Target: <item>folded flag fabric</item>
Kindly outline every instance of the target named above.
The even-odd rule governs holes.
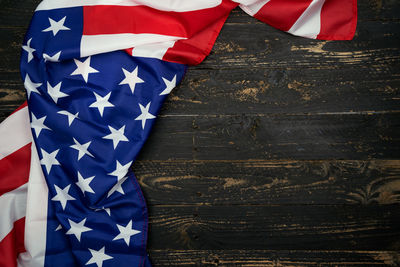
[[[1,144],[0,149],[0,204],[3,208],[0,223],[0,253],[7,256],[0,258],[0,266],[151,266],[146,251],[148,219],[145,201],[135,176],[129,169],[147,138],[157,115],[166,97],[183,78],[187,65],[199,64],[209,53],[224,22],[232,9],[239,6],[248,14],[277,28],[292,34],[310,38],[334,40],[347,40],[352,38],[356,29],[357,11],[356,0],[190,0],[85,0],[44,0],[36,9],[22,47],[21,74],[27,94],[28,106],[24,105],[0,125]]]

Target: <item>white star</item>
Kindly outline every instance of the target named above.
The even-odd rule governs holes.
[[[83,62],[82,62],[76,59],[74,59],[74,61],[77,67],[71,75],[82,75],[82,76],[86,83],[88,82],[88,77],[90,73],[98,73],[99,71],[91,67],[90,64],[91,57],[89,57]]]
[[[27,94],[28,99],[29,99],[32,92],[38,93],[40,96],[40,92],[36,89],[42,85],[42,83],[33,83],[28,74],[26,74],[24,82],[24,87],[26,88]]]
[[[67,204],[67,201],[71,200],[75,200],[75,198],[69,195],[68,192],[70,188],[71,185],[66,186],[63,190],[56,185],[53,186],[55,187],[57,194],[50,200],[55,201],[59,201],[63,209],[64,210]]]
[[[101,249],[97,251],[93,249],[89,249],[89,250],[92,255],[92,256],[88,262],[85,265],[96,263],[97,267],[102,267],[103,261],[111,259],[113,259],[114,258],[106,254],[105,253],[105,247],[102,247]]]
[[[71,125],[74,120],[78,118],[78,116],[79,112],[78,112],[75,114],[73,114],[67,111],[63,110],[61,111],[59,111],[56,113],[68,116],[68,120],[69,126]]]
[[[107,174],[113,176],[117,176],[118,181],[125,177],[131,164],[132,164],[132,161],[131,161],[124,165],[121,165],[119,161],[117,159],[116,164],[116,169],[112,172]]]
[[[52,62],[59,62],[59,58],[61,53],[61,51],[58,52],[52,56],[47,55],[49,54],[43,53],[43,57],[45,62],[49,61]]]
[[[131,236],[141,233],[141,231],[136,230],[132,228],[132,219],[125,227],[117,224],[117,226],[120,232],[113,240],[113,241],[115,240],[124,239],[125,243],[129,246]]]
[[[53,87],[51,86],[49,82],[47,82],[47,91],[50,96],[57,105],[57,103],[59,98],[63,98],[64,97],[69,96],[69,95],[60,91],[62,83],[63,82],[60,82],[56,85]]]
[[[60,223],[54,231],[58,231],[62,229],[62,227]]]
[[[94,92],[93,92],[96,98],[96,101],[92,103],[89,107],[95,108],[99,108],[98,109],[100,113],[101,117],[103,116],[104,108],[109,107],[114,107],[114,105],[108,101],[110,97],[111,93],[111,92],[106,95],[107,96],[102,97]]]
[[[147,107],[143,107],[139,102],[139,106],[142,113],[134,120],[141,120],[142,122],[142,129],[144,129],[146,122],[147,119],[152,119],[156,118],[155,116],[150,113],[149,114],[149,110],[151,102],[150,102],[145,106]]]
[[[44,122],[47,116],[45,116],[41,118],[37,119],[33,113],[31,113],[32,119],[31,124],[31,128],[33,128],[35,132],[37,138],[38,138],[40,134],[43,129],[52,130],[45,125],[44,126]]]
[[[120,141],[129,141],[125,135],[124,136],[125,125],[118,130],[117,130],[110,126],[108,126],[111,133],[108,135],[103,137],[103,139],[109,139],[113,141],[113,143],[114,149],[115,149]]]
[[[68,218],[68,220],[71,227],[70,228],[70,229],[65,233],[69,235],[73,234],[78,240],[80,243],[81,235],[84,232],[94,230],[85,226],[84,225],[86,221],[86,218],[81,221],[82,222],[76,223]]]
[[[85,144],[80,144],[74,137],[73,139],[75,143],[76,144],[69,146],[74,149],[75,149],[79,152],[78,155],[78,162],[85,154],[90,156],[93,157],[94,157],[88,150],[88,148],[91,143],[91,141],[90,141]]]
[[[60,164],[56,158],[57,155],[59,151],[59,149],[56,150],[51,153],[47,153],[44,149],[41,149],[42,157],[42,158],[40,161],[41,165],[44,165],[48,174],[49,174],[51,170],[53,165],[60,165]]]
[[[133,94],[135,89],[135,85],[138,83],[144,83],[144,81],[140,78],[138,76],[138,67],[136,67],[131,73],[123,68],[122,69],[125,76],[124,80],[121,81],[119,85],[128,84]]]
[[[82,192],[85,196],[85,192],[94,193],[95,193],[91,187],[90,186],[91,181],[92,181],[95,176],[92,176],[87,178],[83,178],[82,175],[81,175],[78,170],[78,182],[76,182],[77,186],[81,189]]]
[[[33,52],[34,52],[37,50],[33,48],[30,46],[30,44],[32,40],[32,38],[31,38],[27,41],[27,45],[22,46],[23,50],[24,50],[28,53],[28,57],[27,62],[29,63],[33,58]]]
[[[107,197],[110,197],[114,192],[118,192],[122,194],[123,195],[126,193],[123,191],[122,184],[126,181],[128,177],[125,177],[120,180],[118,181],[117,182],[110,190],[107,195]]]
[[[163,90],[164,91],[159,94],[161,95],[165,95],[169,94],[176,85],[176,74],[171,81],[170,81],[163,77],[162,78],[166,86],[167,87]]]
[[[58,21],[57,22],[50,18],[48,18],[50,23],[50,26],[42,31],[43,32],[47,32],[52,31],[54,36],[61,30],[69,30],[71,29],[65,26],[64,25],[66,17],[65,15],[63,18]]]

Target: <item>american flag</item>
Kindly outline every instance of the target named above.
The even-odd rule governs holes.
[[[239,6],[248,14],[277,28],[295,35],[316,39],[343,40],[351,39],[355,32],[357,13],[356,0],[190,0],[85,0],[45,0],[37,7],[22,47],[21,74],[27,93],[28,103],[23,105],[0,125],[0,204],[2,208],[0,223],[0,260],[0,266],[150,266],[146,251],[148,219],[145,201],[135,177],[129,169],[147,138],[162,104],[169,93],[183,78],[187,65],[199,64],[209,53],[221,28],[232,9]]]

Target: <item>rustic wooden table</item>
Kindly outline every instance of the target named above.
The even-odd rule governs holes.
[[[357,32],[354,40],[342,42],[315,41],[291,36],[261,23],[238,10],[233,11],[224,27],[210,56],[199,66],[190,68],[182,84],[173,91],[164,106],[153,132],[134,167],[148,203],[150,216],[149,253],[154,266],[242,266],[367,265],[400,265],[400,6],[398,0],[360,0]],[[22,39],[38,0],[0,0],[0,119],[2,120],[25,100],[25,94],[19,73],[19,58]]]

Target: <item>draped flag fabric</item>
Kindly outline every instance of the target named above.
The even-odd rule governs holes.
[[[146,204],[135,176],[129,169],[147,138],[162,104],[169,93],[183,78],[187,65],[199,64],[209,53],[230,11],[238,6],[250,15],[279,29],[303,37],[332,40],[350,40],[354,35],[357,18],[356,0],[163,0],[43,0],[36,9],[22,46],[21,73],[28,101],[0,125],[0,256],[0,266],[150,266],[146,251],[148,224]]]

